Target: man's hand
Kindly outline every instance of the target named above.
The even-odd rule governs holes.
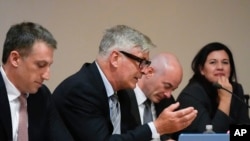
[[[157,131],[160,135],[167,134],[179,131],[185,128],[190,125],[197,115],[197,109],[196,111],[193,107],[189,107],[179,110],[175,111],[179,106],[180,105],[179,102],[174,103],[176,104],[171,104],[169,107],[165,108],[162,112],[154,122],[154,124],[156,128]]]

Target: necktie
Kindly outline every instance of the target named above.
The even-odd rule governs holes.
[[[120,119],[121,121],[120,107],[117,94],[115,94],[111,96],[110,99],[109,103],[110,105],[110,115],[112,123],[114,128],[113,130],[113,134],[120,134]]]
[[[151,102],[148,98],[144,103],[145,106],[143,116],[143,122],[144,124],[149,122],[152,121],[153,121],[153,119],[151,109]]]
[[[19,118],[18,133],[18,141],[28,141],[28,124],[27,109],[27,98],[25,94],[21,94],[19,97],[20,105]]]

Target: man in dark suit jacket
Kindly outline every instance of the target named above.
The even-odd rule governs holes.
[[[143,111],[145,107],[144,103],[148,98],[151,102],[151,111],[153,114],[154,119],[159,116],[162,111],[167,107],[174,103],[175,103],[175,98],[170,94],[177,88],[181,82],[183,73],[181,65],[178,60],[177,57],[172,54],[168,53],[160,53],[152,58],[151,65],[146,69],[148,70],[147,74],[143,76],[139,81],[138,79],[137,88],[133,89],[122,90],[118,92],[119,98],[123,99],[120,103],[128,103],[125,99],[129,99],[130,109],[126,111],[131,111],[132,118],[129,125],[122,125],[122,132],[126,132],[139,126],[144,124],[143,117]],[[161,136],[158,140],[165,140],[173,138],[170,134]],[[122,111],[122,120],[126,120],[125,116],[126,117],[129,113]],[[126,123],[125,121],[121,123]]]
[[[53,61],[53,53],[56,48],[56,41],[51,34],[43,27],[35,23],[27,22],[14,25],[8,31],[4,45],[2,60],[3,65],[0,68],[0,141],[20,141],[19,119],[21,114],[19,114],[20,105],[19,96],[25,95],[26,102],[24,104],[27,108],[24,113],[29,117],[24,119],[26,126],[22,126],[27,133],[25,137],[28,137],[22,141],[56,141],[54,140],[63,141],[70,141],[70,136],[67,132],[60,119],[53,102],[50,91],[46,86],[42,84],[44,80],[48,80],[50,67]]]
[[[29,141],[69,141],[70,136],[67,132],[67,131],[61,122],[60,119],[56,113],[55,108],[53,104],[51,99],[51,95],[49,90],[44,84],[43,86],[39,88],[37,93],[33,94],[30,94],[28,98],[27,97],[28,113],[28,120],[29,128],[28,126]],[[13,139],[12,125],[11,116],[10,105],[9,105],[7,93],[3,79],[1,73],[0,75],[0,140],[3,141],[12,141]],[[66,138],[67,135],[69,138]]]
[[[159,130],[161,134],[177,130],[187,126],[180,122],[185,120],[189,124],[194,118],[197,112],[192,108],[188,108],[182,111],[173,112],[174,109],[178,107],[178,103],[163,114],[160,119],[150,126],[147,124],[141,126],[125,134],[120,134],[121,130],[113,130],[115,127],[120,125],[120,123],[117,124],[111,120],[112,114],[110,109],[116,108],[118,121],[120,122],[120,118],[119,114],[123,106],[119,102],[113,107],[114,103],[113,97],[116,97],[116,92],[121,89],[134,88],[139,78],[144,74],[146,69],[151,62],[147,60],[149,57],[149,49],[154,46],[150,39],[147,36],[136,30],[124,25],[118,25],[106,30],[99,47],[99,53],[96,60],[92,63],[85,63],[79,71],[65,79],[63,82],[58,85],[52,95],[54,99],[59,112],[64,122],[74,139],[78,141],[105,141],[109,140],[124,141],[147,141],[151,139],[153,135],[151,126],[155,126]],[[171,116],[173,117],[173,122],[168,125],[173,128],[170,129],[163,126],[168,116],[172,113],[178,117]]]
[[[130,104],[130,109],[122,110],[122,125],[121,127],[122,133],[125,133],[130,130],[134,129],[139,126],[143,125],[143,121],[141,119],[139,111],[138,104],[136,98],[136,94],[133,89],[129,89],[125,90],[122,90],[118,92],[119,98],[124,100],[119,101],[122,103],[125,103]],[[154,103],[156,113],[156,117],[158,117],[162,111],[163,110],[167,107],[176,102],[172,94],[170,98],[165,98],[158,103]],[[170,134],[166,135],[168,134],[161,136],[160,138],[163,140],[174,138]],[[128,115],[131,115],[130,119],[129,117],[128,119]],[[129,110],[132,113],[128,113]],[[129,100],[130,102],[127,101]],[[124,104],[120,104],[122,105]],[[124,113],[124,117],[123,115]],[[128,100],[125,100],[126,99]]]

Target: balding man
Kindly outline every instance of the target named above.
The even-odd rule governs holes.
[[[146,74],[140,79],[138,81],[136,88],[119,92],[119,96],[126,97],[130,99],[130,106],[128,111],[131,111],[132,117],[133,120],[130,121],[130,125],[122,125],[122,131],[125,132],[136,127],[148,122],[143,120],[147,120],[143,118],[145,106],[145,101],[150,100],[150,110],[152,114],[152,121],[156,121],[155,120],[165,108],[176,102],[174,98],[171,94],[178,87],[182,80],[183,71],[180,63],[177,57],[170,53],[161,53],[154,56],[151,60],[151,65],[147,69]],[[159,135],[151,140],[164,140],[171,139],[170,134],[166,135]],[[123,112],[121,117],[128,116],[128,112]],[[122,117],[123,123],[128,123],[128,121],[123,121],[127,119]],[[170,111],[170,118],[174,113],[174,111]],[[120,94],[122,93],[128,93],[126,94]],[[120,101],[123,102],[128,102],[126,101]],[[125,99],[124,97],[120,99]]]

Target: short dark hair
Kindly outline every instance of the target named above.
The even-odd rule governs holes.
[[[4,43],[2,59],[2,63],[4,64],[6,63],[11,51],[16,50],[23,56],[28,55],[32,48],[34,43],[37,41],[41,41],[46,43],[51,47],[55,49],[57,48],[57,42],[54,38],[53,36],[47,29],[40,25],[36,23],[28,22],[21,22],[23,23],[16,24],[11,26],[6,35],[6,38]]]

